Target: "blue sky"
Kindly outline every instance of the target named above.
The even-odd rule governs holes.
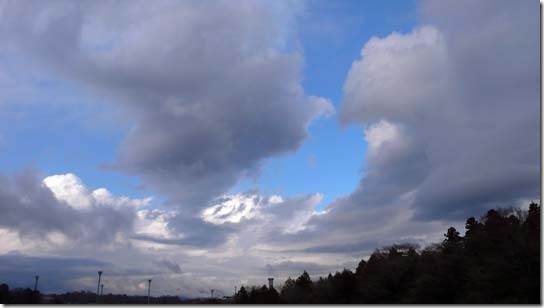
[[[95,289],[96,270],[105,270],[104,281],[126,294],[142,294],[149,276],[160,292],[203,297],[212,288],[230,293],[235,284],[263,285],[263,274],[274,268],[280,281],[310,269],[312,278],[355,266],[376,248],[404,241],[425,246],[438,241],[450,225],[462,230],[467,216],[480,217],[488,208],[522,206],[540,197],[540,52],[539,11],[537,2],[433,0],[405,1],[261,1],[257,0],[221,1],[55,1],[0,0],[0,212],[10,215],[0,215],[0,256],[13,261],[29,260],[23,272],[0,266],[0,274],[10,285],[22,283],[31,271],[50,274],[66,261],[80,263],[84,269],[56,279],[54,291]]]
[[[416,23],[417,9],[415,1],[312,1],[308,7],[308,12],[298,22],[301,47],[305,60],[303,87],[308,94],[324,97],[330,99],[338,112],[342,100],[343,86],[348,72],[354,60],[360,58],[361,46],[373,36],[383,37],[394,31],[404,33],[410,31]],[[254,185],[267,192],[285,195],[305,194],[322,191],[324,198],[316,210],[321,210],[338,197],[347,195],[353,191],[362,177],[365,159],[366,147],[362,128],[354,125],[340,125],[337,112],[332,117],[318,119],[309,127],[310,136],[297,152],[277,158],[269,159],[266,163],[261,176]],[[253,181],[245,180],[232,190],[235,192],[251,187]]]
[[[2,111],[6,119],[1,130],[3,138],[3,149],[0,153],[0,168],[7,173],[32,165],[45,174],[76,173],[91,187],[106,187],[115,194],[139,197],[154,195],[157,200],[163,200],[156,192],[142,190],[136,177],[106,170],[102,166],[114,161],[117,147],[124,138],[128,124],[119,122],[113,117],[115,110],[81,88],[65,80],[51,79],[48,75],[36,73],[31,79],[31,83],[40,97],[40,101],[29,101],[22,105],[13,105]],[[303,86],[307,94],[329,98],[338,111],[342,98],[342,88],[352,62],[360,57],[361,46],[372,36],[384,36],[394,31],[407,33],[416,23],[416,1],[390,1],[386,3],[378,1],[311,1],[296,25],[299,50],[304,54]],[[353,125],[341,126],[336,113],[332,116],[315,120],[309,128],[309,137],[298,150],[264,162],[261,174],[255,183],[252,179],[243,179],[229,191],[236,192],[256,188],[264,192],[279,194],[284,196],[319,192],[324,194],[324,199],[316,209],[321,210],[332,200],[352,192],[363,174],[366,148],[362,128]]]

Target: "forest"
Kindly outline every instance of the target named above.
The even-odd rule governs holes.
[[[513,208],[507,209],[490,210],[478,220],[473,217],[466,219],[465,235],[461,236],[455,228],[451,227],[445,232],[443,241],[420,250],[417,246],[410,244],[393,245],[376,250],[367,261],[361,260],[354,273],[348,269],[313,280],[305,270],[296,280],[289,278],[278,291],[265,285],[261,287],[242,287],[235,296],[235,303],[242,304],[420,304],[540,304],[540,206],[531,202],[528,212]]]
[[[265,286],[242,286],[232,298],[206,298],[183,300],[175,296],[163,296],[149,299],[152,304],[311,304],[492,304],[541,304],[540,285],[540,205],[531,202],[528,212],[515,208],[490,210],[478,220],[473,217],[467,218],[464,237],[452,226],[445,232],[443,241],[421,249],[415,245],[407,243],[377,249],[367,260],[361,260],[354,272],[347,269],[315,280],[305,271],[296,279],[288,278],[278,290]],[[87,291],[45,295],[30,289],[10,289],[7,284],[0,284],[0,303],[10,304],[54,303],[58,304],[79,303],[119,304],[123,303],[142,304],[147,302],[147,297],[108,294],[98,298],[95,293]]]

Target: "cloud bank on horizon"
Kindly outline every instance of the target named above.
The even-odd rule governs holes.
[[[348,71],[339,108],[326,98],[306,93],[303,84],[304,52],[297,47],[296,20],[312,3],[244,1],[189,2],[179,1],[133,2],[68,2],[0,1],[0,89],[0,111],[33,94],[21,76],[34,70],[74,84],[92,98],[116,110],[130,128],[119,145],[115,160],[107,163],[110,170],[139,177],[145,187],[164,200],[113,195],[107,188],[90,188],[75,174],[44,175],[32,168],[0,176],[0,238],[2,242],[0,275],[21,286],[35,272],[50,273],[49,291],[95,287],[96,269],[102,267],[109,290],[136,294],[146,288],[139,283],[151,275],[163,294],[208,295],[210,287],[229,295],[233,286],[243,283],[262,283],[266,274],[284,278],[308,269],[313,276],[355,266],[359,259],[381,245],[397,242],[430,243],[449,225],[463,226],[463,219],[492,207],[517,205],[540,196],[539,7],[527,1],[420,1],[419,24],[407,33],[394,33],[368,40]],[[265,159],[295,153],[307,139],[311,122],[329,116],[326,120],[362,126],[367,146],[364,173],[355,191],[334,201],[322,211],[315,211],[325,192],[287,196],[263,193],[256,188],[233,194],[228,191],[244,178],[258,178]],[[26,63],[16,75],[4,63]],[[21,264],[32,264],[20,271]]]

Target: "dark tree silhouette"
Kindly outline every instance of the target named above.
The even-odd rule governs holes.
[[[412,244],[392,245],[375,250],[367,260],[361,260],[354,272],[347,269],[313,281],[305,270],[297,279],[287,278],[279,293],[275,288],[242,286],[231,300],[237,304],[383,304],[459,304],[463,303],[480,304],[541,304],[540,281],[540,205],[531,203],[527,212],[516,209],[492,209],[479,219],[471,217],[466,220],[464,237],[453,226],[446,230],[443,241],[422,249]],[[95,303],[96,293],[87,291],[73,292],[45,297],[38,292],[30,289],[10,289],[8,285],[0,284],[0,303],[10,304],[61,303]],[[147,302],[147,297],[108,294],[101,297],[101,304],[141,304]],[[179,298],[171,296],[154,297],[152,303],[167,304],[181,303]],[[188,303],[229,303],[231,299],[194,299]]]
[[[393,304],[405,303],[410,304],[459,304],[463,303],[484,304],[508,304],[540,303],[540,206],[532,202],[527,212],[517,209],[507,209],[489,210],[479,221],[472,216],[466,220],[464,237],[453,226],[447,230],[441,243],[431,245],[421,250],[417,246],[409,244],[394,245],[377,249],[368,260],[361,260],[354,273],[346,269],[313,282],[306,271],[295,280],[288,278],[279,295],[280,303],[298,304],[307,303],[340,304],[344,303]],[[264,288],[254,290],[257,297],[248,299],[252,303],[264,303],[256,294],[264,293]]]
[[[9,303],[10,291],[9,286],[6,284],[1,284],[0,287],[0,303],[5,304]]]

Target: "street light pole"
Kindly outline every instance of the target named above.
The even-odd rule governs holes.
[[[35,277],[35,282],[34,291],[37,291],[39,277],[37,274]]]
[[[102,271],[98,271],[98,275],[99,279],[98,277],[97,293],[97,302],[99,301],[100,291],[101,280],[101,276],[103,272]]]
[[[150,288],[152,280],[153,279],[149,279],[148,282],[148,304],[150,304]]]

